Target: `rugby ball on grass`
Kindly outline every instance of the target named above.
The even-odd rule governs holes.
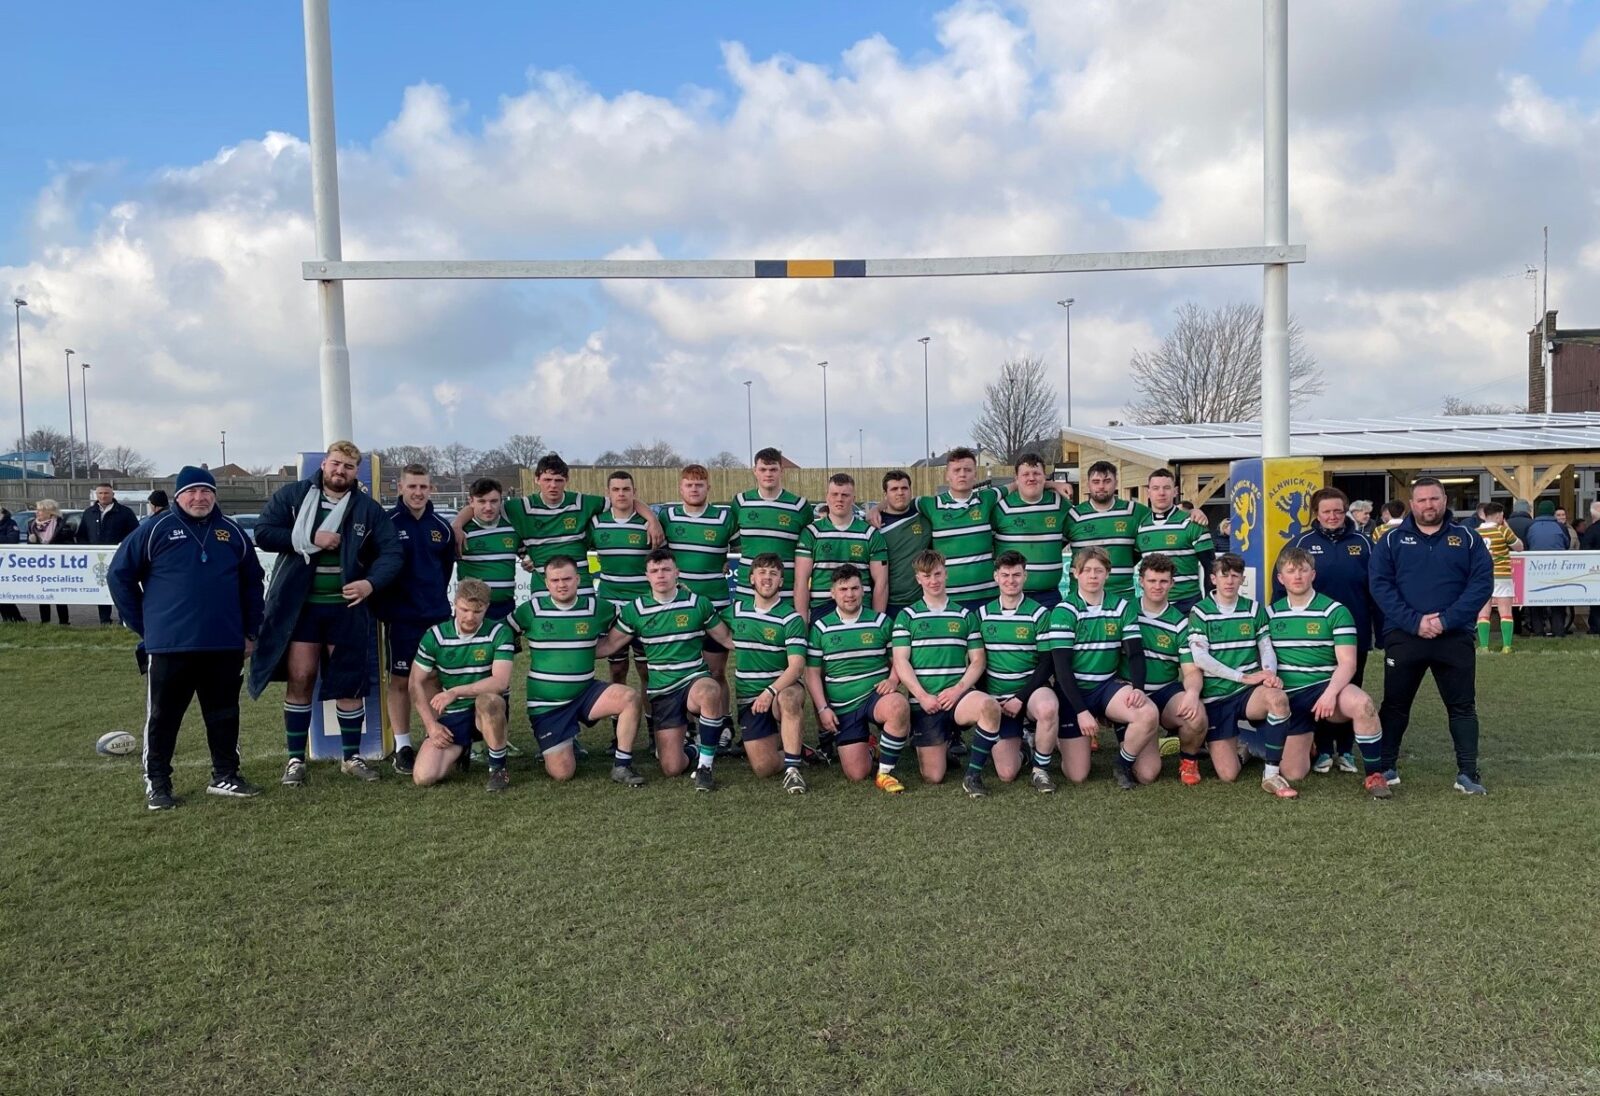
[[[117,757],[130,755],[138,751],[139,745],[137,738],[127,731],[110,731],[100,736],[95,745],[95,751],[101,755]]]

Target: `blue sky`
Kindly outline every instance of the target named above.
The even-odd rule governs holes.
[[[346,256],[536,257],[616,252],[765,257],[1031,253],[1243,244],[1260,239],[1260,0],[945,0],[941,3],[547,3],[332,0]],[[0,76],[0,279],[35,303],[23,316],[30,422],[64,424],[60,347],[93,362],[97,404],[142,427],[138,444],[169,464],[221,427],[244,463],[271,463],[302,446],[315,413],[315,296],[296,274],[310,247],[302,27],[298,3],[64,3],[10,6]],[[1155,346],[1179,304],[1259,299],[1259,273],[1237,272],[906,282],[872,286],[621,284],[352,286],[349,335],[364,442],[459,441],[466,431],[542,432],[571,455],[660,435],[695,457],[743,447],[743,422],[701,412],[697,399],[742,401],[742,379],[755,377],[778,405],[757,410],[804,463],[821,463],[814,361],[834,362],[835,441],[865,429],[868,462],[909,461],[920,447],[920,414],[906,415],[904,392],[921,387],[920,335],[933,335],[935,446],[960,442],[998,362],[1023,353],[1063,360],[1059,297],[1073,295],[1074,407],[1079,423],[1121,416],[1130,352]],[[1508,402],[1519,398],[1530,306],[1522,266],[1538,260],[1539,226],[1551,225],[1551,302],[1567,325],[1600,327],[1600,2],[1593,0],[1347,0],[1291,6],[1291,232],[1312,255],[1291,277],[1291,307],[1343,400],[1321,412],[1425,411],[1447,393]],[[492,392],[488,426],[473,423],[474,400]]]

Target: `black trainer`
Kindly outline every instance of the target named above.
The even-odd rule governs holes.
[[[396,750],[392,758],[392,768],[398,775],[409,775],[413,773],[416,751],[412,746],[407,745]]]
[[[509,773],[504,767],[490,769],[485,790],[492,793],[505,792],[511,785]]]
[[[158,785],[150,789],[147,793],[147,810],[154,811],[173,810],[180,801],[173,795],[169,786]]]
[[[964,777],[962,783],[962,790],[971,798],[983,798],[988,794],[980,773],[968,772]]]
[[[711,767],[696,767],[692,778],[693,788],[695,792],[711,792],[715,790],[716,786]]]
[[[617,764],[612,767],[610,777],[612,781],[630,788],[639,788],[645,784],[645,779],[629,764]]]
[[[248,782],[238,774],[234,773],[212,779],[206,789],[206,794],[239,798],[251,798],[261,794],[261,788]]]
[[[1114,773],[1116,781],[1120,789],[1126,791],[1137,790],[1138,784],[1133,772],[1132,764],[1124,760],[1119,754],[1114,760]]]

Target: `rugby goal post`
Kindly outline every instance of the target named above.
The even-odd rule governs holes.
[[[342,257],[328,0],[303,0],[316,259],[302,263],[302,279],[317,283],[321,334],[319,351],[323,444],[353,436],[352,400],[342,283],[357,280],[886,278],[1050,274],[1259,265],[1263,270],[1262,391],[1262,457],[1289,456],[1288,266],[1306,261],[1306,247],[1288,243],[1287,84],[1287,0],[1263,0],[1264,116],[1263,195],[1264,245],[1205,249],[1012,256],[877,259],[436,260],[345,261]]]

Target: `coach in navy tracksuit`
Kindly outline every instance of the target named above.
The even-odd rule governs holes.
[[[148,809],[165,810],[178,804],[172,793],[172,757],[181,723],[191,700],[198,696],[212,760],[212,777],[207,793],[246,798],[260,793],[240,775],[239,702],[243,661],[253,647],[262,620],[264,574],[244,529],[216,508],[215,482],[210,471],[187,465],[177,476],[174,508],[139,525],[118,547],[106,578],[122,622],[140,636],[149,655],[147,715],[143,755]]]
[[[398,485],[401,502],[388,512],[402,550],[403,562],[399,577],[377,599],[375,612],[386,625],[386,643],[389,674],[386,703],[396,746],[392,764],[402,776],[411,772],[416,753],[410,741],[411,702],[408,690],[411,662],[422,637],[430,627],[453,616],[447,593],[457,555],[453,527],[435,512],[431,499],[432,487],[429,469],[417,463],[403,468]]]
[[[1305,550],[1315,561],[1314,590],[1346,606],[1354,618],[1358,636],[1356,669],[1351,684],[1362,688],[1367,655],[1374,646],[1381,646],[1384,619],[1369,590],[1369,567],[1374,545],[1347,514],[1348,498],[1339,488],[1327,487],[1312,494],[1309,504],[1314,521],[1312,528],[1295,539],[1291,546]],[[1321,772],[1324,762],[1331,766],[1334,754],[1342,758],[1354,751],[1353,724],[1319,721],[1315,728],[1316,762]],[[1272,602],[1285,596],[1283,586],[1274,578]],[[1353,757],[1348,764],[1349,771],[1355,771]]]
[[[1385,690],[1380,713],[1383,729],[1383,765],[1391,784],[1398,783],[1397,760],[1413,702],[1425,674],[1431,670],[1446,709],[1458,767],[1456,789],[1472,794],[1484,794],[1478,771],[1479,723],[1475,706],[1475,647],[1473,630],[1478,611],[1489,598],[1493,587],[1493,566],[1488,548],[1472,527],[1452,519],[1440,480],[1425,476],[1414,481],[1410,513],[1375,545],[1370,568],[1370,590],[1385,620]]]

